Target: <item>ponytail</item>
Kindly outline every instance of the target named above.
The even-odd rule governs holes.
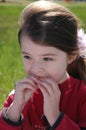
[[[69,66],[68,64],[68,68],[66,69],[68,69],[68,73],[72,76],[79,79],[84,80],[85,85],[86,83],[86,34],[85,34],[83,29],[80,29],[78,32],[78,45],[79,51],[78,55],[79,55]]]
[[[75,78],[77,78],[83,80],[86,85],[86,58],[79,57],[79,58],[74,61],[70,64],[69,64],[67,69],[69,74],[70,75],[74,77]]]

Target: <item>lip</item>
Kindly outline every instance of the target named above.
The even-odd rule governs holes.
[[[46,77],[36,75],[36,78],[39,80],[41,80],[45,78]]]
[[[38,80],[46,78],[43,76],[41,76],[31,73],[27,76],[30,77],[28,76],[32,76],[38,79]]]

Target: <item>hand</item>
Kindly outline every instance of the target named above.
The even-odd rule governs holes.
[[[44,97],[44,114],[46,117],[48,121],[51,126],[54,124],[60,113],[59,106],[60,101],[60,97],[61,93],[59,88],[57,82],[50,78],[46,78],[41,81],[40,82],[38,86],[42,92]]]
[[[31,75],[33,74],[30,75],[26,78],[25,78],[20,81],[16,83],[15,91],[15,95],[14,102],[15,104],[18,103],[18,105],[25,105],[28,100],[29,100],[31,96],[37,88],[36,80],[37,80],[35,75]]]
[[[7,115],[9,118],[10,119],[13,121],[15,121],[15,122],[19,120],[21,112],[23,108],[26,103],[30,98],[31,96],[37,88],[36,81],[37,80],[36,77],[37,76],[31,75],[28,77],[23,79],[17,83],[16,84],[15,91],[15,95],[13,103],[12,103],[7,112]]]

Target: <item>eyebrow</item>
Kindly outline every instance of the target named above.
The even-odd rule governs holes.
[[[23,54],[31,55],[29,53],[22,51]]]
[[[50,53],[46,53],[41,55],[39,56],[56,56],[56,54]],[[32,55],[26,52],[22,51],[23,54]]]
[[[42,55],[40,56],[56,56],[56,54],[50,53],[47,53]]]

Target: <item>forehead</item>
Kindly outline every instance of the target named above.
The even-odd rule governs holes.
[[[61,50],[60,50],[55,47],[42,45],[39,43],[32,41],[30,37],[24,36],[23,37],[21,40],[21,45],[22,51],[26,52],[29,53],[27,52],[32,53],[40,54],[45,53],[49,53],[53,54],[61,52]]]

